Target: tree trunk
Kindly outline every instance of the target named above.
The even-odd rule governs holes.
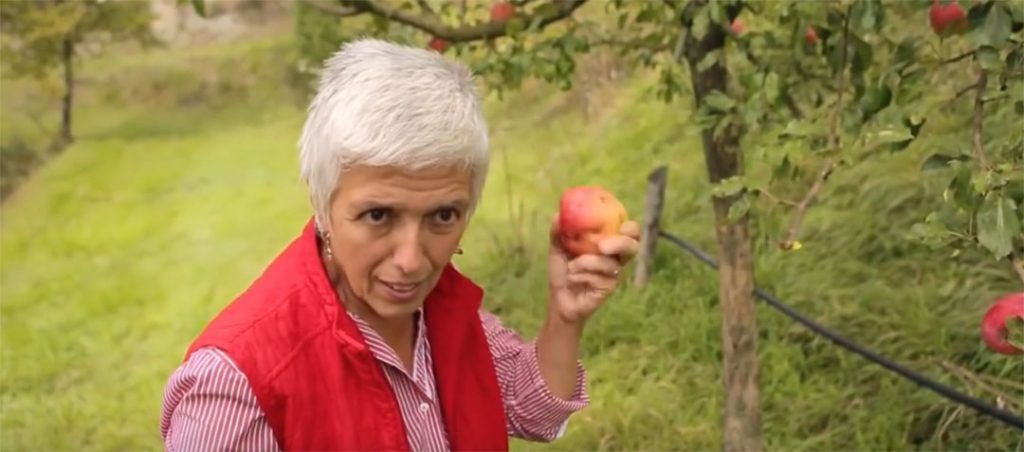
[[[713,202],[719,256],[719,293],[722,318],[723,382],[725,401],[723,435],[724,451],[761,451],[761,415],[758,376],[757,340],[758,336],[753,295],[753,270],[752,249],[747,214],[734,221],[728,219],[729,209],[739,196],[715,198]],[[725,32],[712,24],[700,40],[692,35],[692,27],[686,26],[685,57],[689,66],[696,105],[700,106],[707,95],[715,90],[725,93],[729,73],[721,61],[701,72],[697,71],[698,64],[710,52],[724,47]],[[714,183],[741,173],[742,169],[739,141],[741,132],[739,126],[731,125],[715,136],[714,130],[705,130],[702,135],[704,153],[710,181]],[[733,18],[738,10],[729,14]]]
[[[69,144],[73,141],[72,128],[71,130],[72,122],[73,91],[74,86],[73,79],[73,62],[74,44],[70,37],[66,37],[63,42],[63,47],[64,83],[65,91],[62,101],[61,122],[58,140],[60,149]]]

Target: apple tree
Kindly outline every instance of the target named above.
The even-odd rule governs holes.
[[[516,89],[525,78],[539,78],[566,88],[571,86],[578,56],[598,46],[612,47],[634,63],[660,73],[655,89],[661,99],[692,98],[709,179],[715,185],[711,202],[718,248],[724,392],[723,447],[728,450],[762,450],[755,302],[752,218],[784,218],[779,224],[757,223],[783,250],[799,250],[802,225],[807,212],[824,194],[831,175],[874,158],[916,147],[934,152],[917,170],[936,171],[948,188],[931,213],[912,229],[910,238],[957,252],[984,250],[993,258],[1013,263],[1024,282],[1024,252],[1020,216],[1024,203],[1024,61],[1024,3],[1007,0],[833,0],[829,1],[665,0],[660,1],[514,0],[492,2],[423,0],[407,1],[305,0],[338,17],[370,15],[385,27],[392,23],[420,31],[424,45],[468,60],[479,74],[503,89]]]
[[[60,129],[51,148],[59,149],[73,140],[72,119],[74,92],[74,58],[89,54],[88,49],[129,40],[145,44],[157,42],[149,27],[153,17],[148,4],[143,2],[105,2],[101,0],[67,1],[59,0],[0,1],[0,33],[3,37],[4,63],[14,75],[40,78],[58,67],[63,73],[63,90]]]

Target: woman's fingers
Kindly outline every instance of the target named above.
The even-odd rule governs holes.
[[[641,237],[641,228],[638,222],[634,221],[627,221],[622,225],[620,229],[620,233],[635,240],[639,241]]]
[[[568,266],[570,275],[577,273],[596,273],[614,277],[618,275],[621,270],[622,266],[614,257],[610,256],[589,254],[580,256],[569,262]]]
[[[634,238],[627,235],[617,235],[602,239],[598,244],[598,248],[603,254],[611,256],[617,256],[620,261],[624,263],[628,261],[639,252],[639,242]]]
[[[617,281],[614,277],[603,274],[595,273],[570,273],[567,280],[572,284],[578,284],[587,286],[591,290],[599,290],[609,293],[614,290],[617,283]]]

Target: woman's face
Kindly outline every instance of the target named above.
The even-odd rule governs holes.
[[[471,172],[455,166],[412,171],[390,167],[361,167],[346,169],[331,205],[330,243],[337,280],[345,305],[356,314],[387,320],[396,320],[409,316],[420,308],[454,253],[467,226],[467,211],[471,203]]]

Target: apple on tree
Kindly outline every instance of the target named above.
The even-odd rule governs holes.
[[[447,42],[443,39],[435,37],[430,40],[429,45],[430,48],[440,53],[442,53],[446,50],[447,46]]]
[[[599,254],[598,244],[603,238],[620,234],[621,227],[628,219],[627,211],[621,202],[606,189],[595,186],[580,186],[567,189],[561,197],[557,232],[560,246],[573,257],[585,254]]]
[[[744,21],[740,18],[735,18],[731,24],[730,28],[733,34],[737,36],[742,35],[746,30],[746,25]]]
[[[500,1],[492,6],[490,14],[492,22],[502,22],[511,19],[515,13],[515,9],[513,5],[504,1]]]
[[[1024,292],[1019,292],[1006,295],[997,300],[988,310],[983,318],[981,330],[982,339],[989,348],[997,353],[1008,355],[1015,355],[1024,354],[1020,344],[1014,344],[1008,340],[1008,333],[1007,322],[1012,320],[1019,321],[1024,321]]]
[[[805,35],[805,39],[808,45],[813,46],[817,45],[820,40],[816,30],[812,25],[808,25]]]
[[[934,0],[929,10],[930,25],[934,32],[940,36],[944,37],[965,32],[968,27],[968,21],[965,12],[956,0]]]

